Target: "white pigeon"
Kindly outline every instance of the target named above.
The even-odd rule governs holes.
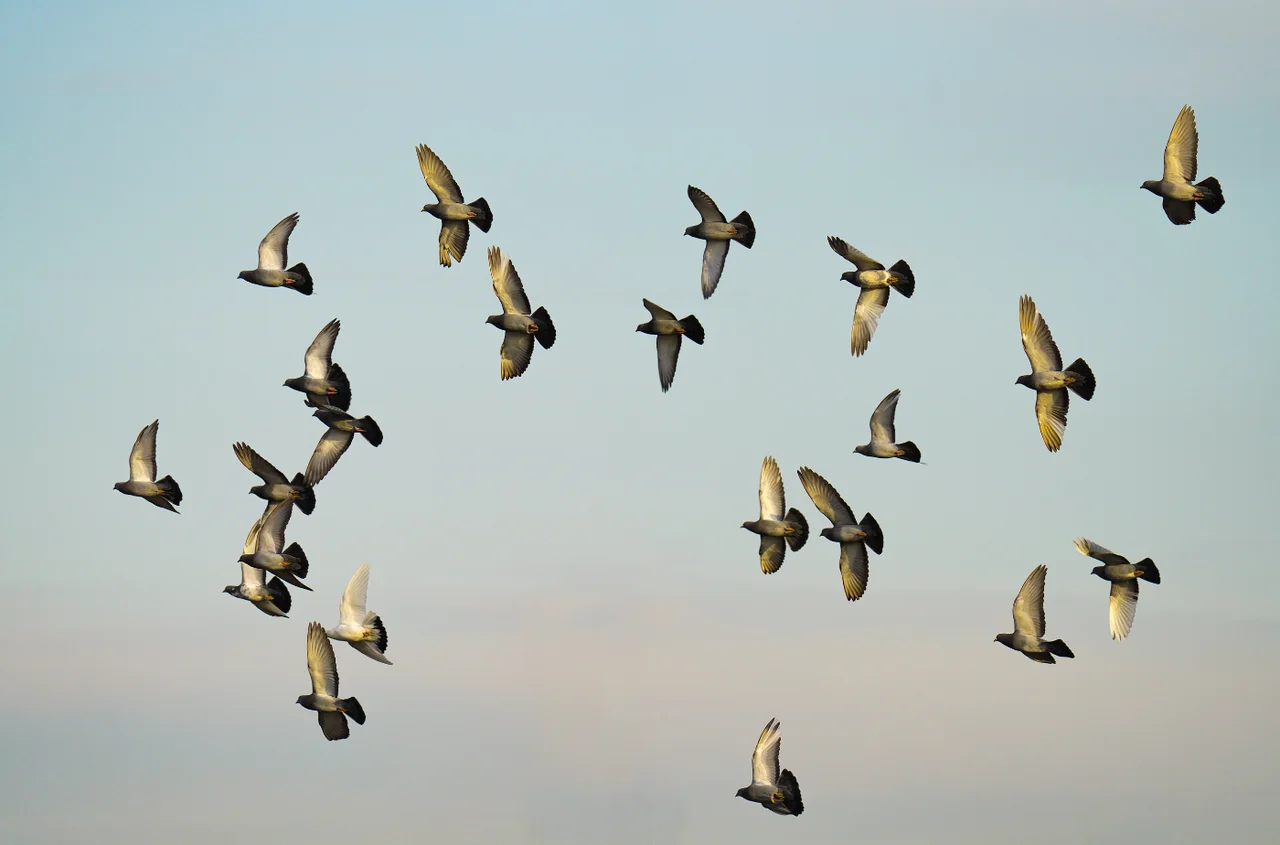
[[[366,610],[366,606],[370,567],[366,562],[360,566],[350,580],[339,603],[340,620],[338,625],[325,631],[326,636],[332,639],[344,641],[363,654],[378,662],[391,665],[384,653],[388,642],[386,630],[379,616]]]

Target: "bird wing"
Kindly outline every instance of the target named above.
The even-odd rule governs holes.
[[[295,212],[278,222],[261,241],[258,248],[258,268],[265,270],[284,270],[287,265],[287,250],[288,240],[299,219],[299,215]]]
[[[439,246],[439,262],[441,266],[450,267],[453,261],[460,261],[465,253],[469,238],[469,229],[467,220],[457,220],[447,219],[442,221],[438,242]]]
[[[1074,540],[1074,547],[1082,554],[1090,557],[1109,565],[1122,565],[1130,563],[1127,559],[1085,538],[1081,537]]]
[[[500,350],[500,373],[502,381],[521,376],[527,369],[530,363],[534,348],[534,336],[526,332],[512,331],[505,331]]]
[[[260,532],[265,515],[265,511],[264,514],[258,518],[249,530],[243,549],[243,555],[250,555],[255,554],[258,548]]]
[[[339,680],[334,652],[323,627],[316,621],[308,624],[307,639],[307,655],[308,669],[311,676],[314,694],[322,694],[333,698],[337,698]]]
[[[760,474],[759,491],[760,519],[778,521],[783,520],[785,512],[785,500],[783,484],[781,474],[775,459],[768,455],[763,461]]]
[[[1069,395],[1067,390],[1064,388],[1045,392],[1037,392],[1035,406],[1036,415],[1042,439],[1049,451],[1055,452],[1060,449],[1066,425],[1067,414],[1069,406]]]
[[[839,237],[829,236],[827,240],[830,247],[839,255],[855,265],[859,271],[884,270],[884,265],[850,245]]]
[[[856,302],[851,332],[851,350],[856,357],[864,353],[877,327],[879,318],[883,313],[889,299],[889,288],[861,288]]]
[[[839,562],[839,567],[846,598],[851,601],[859,599],[865,591],[869,578],[869,560],[865,544],[859,541],[841,543],[841,550]]]
[[[531,315],[531,308],[520,278],[513,264],[499,247],[490,247],[488,254],[489,267],[493,284],[493,288],[506,314]]]
[[[659,335],[656,342],[659,374],[661,387],[665,393],[673,382],[681,345],[681,337],[677,334],[671,335]]]
[[[364,563],[355,572],[346,587],[340,601],[340,623],[355,626],[363,625],[365,620],[367,595],[370,568],[368,564]]]
[[[461,190],[447,167],[437,155],[423,143],[416,147],[417,156],[421,171],[428,186],[439,202],[451,202],[460,204],[464,202]]]
[[[1176,118],[1164,151],[1163,181],[1189,183],[1195,179],[1197,170],[1198,133],[1196,128],[1194,112],[1189,106],[1184,105]]]
[[[709,240],[705,243],[701,275],[701,287],[704,298],[709,298],[715,290],[720,279],[729,249],[729,240]]]
[[[1043,606],[1045,577],[1047,570],[1047,566],[1041,565],[1034,568],[1022,586],[1013,604],[1014,631],[1026,637],[1042,638],[1045,630],[1045,622]]]
[[[1190,200],[1180,200],[1164,196],[1162,206],[1168,219],[1176,225],[1185,225],[1195,221],[1195,202]]]
[[[1031,364],[1033,372],[1062,371],[1062,361],[1060,353],[1044,320],[1030,296],[1023,295],[1019,303],[1019,317],[1021,334],[1024,350]]]
[[[703,222],[715,222],[724,223],[728,221],[715,203],[705,192],[689,184],[688,189],[688,195],[693,204],[700,214]]]
[[[752,755],[752,782],[768,786],[777,785],[779,777],[780,723],[772,718],[761,732]]]
[[[290,519],[293,508],[292,499],[281,502],[269,503],[261,519],[257,541],[258,551],[270,554],[278,554],[285,546],[285,530]]]
[[[1113,640],[1122,641],[1127,637],[1134,620],[1140,587],[1135,579],[1121,582],[1112,582],[1110,590],[1109,607],[1109,619],[1110,633]]]
[[[759,554],[762,572],[766,574],[771,574],[779,570],[785,558],[786,544],[783,538],[764,535],[760,536]]]
[[[318,379],[327,379],[332,365],[332,352],[341,327],[339,319],[333,319],[323,327],[309,346],[304,356],[305,373],[307,377]]]
[[[130,453],[130,481],[139,481],[154,482],[157,476],[156,453],[156,436],[158,428],[158,419],[142,429],[136,439]]]
[[[304,481],[314,487],[324,478],[352,443],[354,436],[353,432],[330,428],[321,437],[304,472]]]
[[[644,298],[642,301],[645,308],[649,311],[652,319],[659,320],[677,321],[675,315],[671,312]]]
[[[896,439],[896,433],[894,424],[896,408],[901,390],[895,389],[884,398],[875,409],[870,419],[871,442],[883,442],[894,443]]]
[[[834,525],[845,524],[856,524],[856,520],[852,511],[832,485],[821,476],[807,467],[803,467],[797,472],[803,487],[815,505]]]
[[[247,589],[263,589],[265,586],[265,572],[248,564],[241,562],[242,578],[241,587]],[[252,552],[245,552],[248,554]]]
[[[245,443],[235,443],[233,448],[237,457],[244,466],[268,484],[288,484],[288,480],[282,473]]]

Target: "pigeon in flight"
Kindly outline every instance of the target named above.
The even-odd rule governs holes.
[[[366,610],[367,594],[370,568],[367,563],[361,565],[350,580],[340,601],[340,624],[324,632],[331,639],[345,641],[356,650],[378,662],[391,665],[391,661],[384,656],[387,645],[387,632],[379,616]]]
[[[272,572],[281,579],[302,589],[312,590],[298,579],[308,577],[309,562],[301,546],[295,542],[284,548],[285,531],[293,509],[292,501],[283,501],[269,505],[256,526],[257,535],[253,551],[248,551],[249,541],[246,541],[246,550],[238,560],[242,563],[258,569]],[[254,539],[254,529],[250,530],[249,538]]]
[[[1169,220],[1176,225],[1190,224],[1195,218],[1195,208],[1197,204],[1212,215],[1226,204],[1217,178],[1211,177],[1193,185],[1197,170],[1198,134],[1193,110],[1184,104],[1176,119],[1165,148],[1162,180],[1145,180],[1140,187],[1163,198],[1163,208]]]
[[[738,790],[736,796],[757,803],[776,814],[797,816],[805,811],[798,783],[794,775],[787,769],[778,770],[781,739],[779,734],[780,724],[772,718],[766,725],[757,742],[752,757],[752,784]]]
[[[883,537],[879,525],[869,512],[859,524],[850,508],[831,484],[807,467],[802,467],[798,473],[803,487],[819,511],[832,522],[832,527],[821,530],[820,535],[840,545],[839,567],[847,601],[857,601],[864,593],[869,579],[869,563],[867,548],[880,555],[883,550]]]
[[[721,276],[731,240],[737,241],[748,249],[753,246],[756,232],[751,217],[745,210],[730,223],[707,194],[690,184],[687,190],[689,198],[702,217],[702,222],[686,228],[685,234],[706,241],[701,272],[701,287],[704,298],[709,298],[715,291]]]
[[[674,314],[643,298],[644,307],[651,313],[651,319],[637,327],[636,331],[657,336],[657,350],[659,374],[662,391],[667,392],[673,382],[681,344],[681,336],[688,336],[690,340],[700,345],[704,342],[704,329],[695,316],[690,315],[682,320],[677,320]]]
[[[1110,583],[1109,615],[1110,635],[1115,640],[1122,641],[1127,637],[1134,621],[1139,592],[1138,578],[1157,584],[1162,583],[1159,570],[1150,558],[1146,558],[1133,565],[1125,558],[1084,538],[1077,538],[1074,542],[1075,547],[1080,553],[1097,560],[1102,564],[1093,568],[1092,573]]]
[[[258,267],[253,270],[240,271],[237,278],[257,285],[269,287],[287,287],[309,296],[313,291],[312,277],[304,263],[299,263],[286,269],[288,240],[300,218],[296,212],[283,219],[272,228],[258,246]]]
[[[351,394],[349,380],[340,366],[332,361],[333,349],[340,330],[340,320],[334,319],[323,327],[309,346],[304,356],[304,376],[286,379],[282,385],[307,394],[303,402],[310,407],[330,406],[346,411],[350,408]]]
[[[286,586],[278,577],[274,576],[267,583],[264,571],[241,561],[242,578],[239,585],[230,585],[224,588],[224,592],[233,596],[250,602],[262,612],[272,617],[286,617],[291,607],[291,596]],[[251,556],[257,552],[259,532],[263,521],[260,517],[250,529],[244,545],[244,555]]]
[[[1014,633],[999,633],[994,641],[1020,652],[1033,661],[1052,664],[1056,662],[1054,656],[1074,659],[1074,654],[1061,639],[1049,641],[1043,639],[1045,629],[1044,602],[1044,582],[1048,567],[1041,565],[1034,568],[1022,586],[1013,604]]]
[[[759,495],[760,515],[758,520],[744,522],[741,527],[760,535],[759,557],[762,571],[766,574],[772,574],[780,568],[783,562],[787,545],[794,551],[801,549],[807,540],[809,530],[805,516],[795,508],[786,511],[782,477],[775,459],[771,456],[764,458],[760,474]]]
[[[264,484],[251,488],[249,492],[271,502],[296,501],[303,514],[311,515],[315,505],[315,498],[313,488],[307,484],[302,473],[297,473],[291,483],[283,474],[245,443],[235,443],[233,448],[237,457],[244,466],[263,480]]]
[[[466,250],[469,234],[468,223],[469,219],[483,232],[489,232],[493,219],[489,206],[484,198],[479,198],[468,204],[464,203],[462,192],[449,170],[437,155],[423,143],[416,148],[418,161],[425,181],[438,202],[424,205],[422,210],[442,221],[439,243],[439,260],[442,267],[450,267],[453,260],[461,261]]]
[[[1092,398],[1096,386],[1093,372],[1082,358],[1078,358],[1063,371],[1061,355],[1042,316],[1029,295],[1020,298],[1019,317],[1023,347],[1033,370],[1032,374],[1020,376],[1015,383],[1036,390],[1035,411],[1043,441],[1051,453],[1060,450],[1066,425],[1069,400],[1068,388],[1086,401]]]
[[[320,419],[328,427],[315,449],[304,474],[304,482],[313,487],[323,479],[350,446],[356,433],[362,434],[369,443],[376,447],[383,443],[383,434],[375,420],[368,416],[357,419],[345,411],[331,406],[325,406],[316,409],[312,416]]]
[[[896,436],[894,421],[900,390],[895,389],[882,400],[874,411],[870,419],[871,443],[854,447],[856,453],[878,458],[900,458],[907,461],[919,463],[921,459],[921,452],[911,440],[895,444]]]
[[[855,307],[851,335],[851,351],[854,356],[861,356],[865,351],[877,327],[878,321],[887,306],[890,288],[894,289],[909,299],[914,291],[915,281],[910,266],[901,259],[887,270],[881,264],[837,237],[828,236],[828,245],[839,255],[855,265],[858,270],[842,273],[841,279],[859,287],[860,291]]]
[[[297,702],[302,708],[318,712],[318,721],[326,739],[331,741],[349,738],[348,714],[357,724],[364,725],[366,718],[360,702],[354,697],[343,699],[337,697],[339,680],[334,652],[322,626],[314,621],[309,623],[307,631],[307,656],[308,670],[311,677],[313,693],[298,697]]]
[[[489,247],[488,258],[494,291],[503,309],[503,314],[489,316],[485,322],[505,331],[500,350],[500,374],[503,381],[521,376],[529,366],[533,352],[535,339],[546,349],[551,348],[556,338],[555,326],[544,306],[532,312],[520,278],[510,259],[497,247]]]
[[[141,497],[158,507],[177,513],[175,505],[181,504],[182,494],[178,484],[171,476],[166,476],[157,482],[156,443],[158,419],[142,429],[135,441],[130,454],[130,477],[128,481],[115,483],[114,489],[128,495]]]

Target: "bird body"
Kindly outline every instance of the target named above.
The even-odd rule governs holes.
[[[491,247],[487,253],[494,291],[503,309],[503,314],[489,316],[485,322],[504,330],[504,337],[500,349],[500,378],[505,380],[523,375],[530,364],[535,340],[546,349],[552,348],[556,338],[555,326],[544,306],[533,312],[520,278],[510,259],[497,247]]]
[[[300,263],[286,269],[288,239],[299,219],[296,212],[283,219],[272,228],[260,243],[258,250],[258,267],[253,270],[240,271],[238,278],[263,287],[288,287],[306,295],[312,295],[313,283],[311,275],[305,264]]]
[[[340,320],[334,319],[324,326],[310,344],[304,355],[304,375],[286,380],[282,385],[307,394],[303,403],[310,407],[332,407],[345,411],[349,409],[351,401],[350,383],[341,367],[332,361],[332,352],[341,328]]]
[[[1087,401],[1093,397],[1096,384],[1092,370],[1081,357],[1064,369],[1061,355],[1043,317],[1029,296],[1023,295],[1019,303],[1019,320],[1023,347],[1034,372],[1021,376],[1014,382],[1036,391],[1035,411],[1042,439],[1049,451],[1056,453],[1061,447],[1069,406],[1068,389]]]
[[[291,596],[287,588],[277,575],[267,582],[262,568],[255,567],[244,561],[243,556],[240,561],[242,578],[239,585],[230,585],[224,588],[224,592],[233,596],[250,602],[266,615],[277,617],[286,617],[291,607]],[[265,517],[265,513],[251,527],[246,539],[243,550],[244,555],[252,557],[258,550],[260,531]]]
[[[348,716],[362,726],[366,719],[361,703],[355,698],[340,698],[338,692],[339,681],[335,655],[323,628],[319,623],[310,622],[307,631],[307,655],[308,669],[312,682],[312,694],[299,696],[296,703],[304,708],[318,713],[318,722],[326,739],[331,741],[349,738]]]
[[[314,490],[306,481],[302,473],[297,473],[291,482],[282,473],[245,443],[237,443],[232,446],[236,456],[246,468],[263,480],[263,484],[250,488],[249,492],[269,502],[296,502],[303,513],[308,515],[313,511],[315,504]]]
[[[804,807],[797,779],[789,770],[780,769],[779,759],[780,751],[780,723],[771,718],[760,735],[752,755],[752,780],[749,786],[738,789],[736,796],[755,803],[776,814],[797,816],[803,813]]]
[[[303,475],[304,482],[313,487],[323,479],[350,446],[356,433],[362,434],[369,443],[377,448],[383,441],[382,431],[374,419],[368,416],[357,418],[343,410],[329,406],[316,408],[313,415],[325,423],[327,429],[317,445]]]
[[[855,446],[855,453],[878,458],[899,458],[911,462],[920,462],[921,452],[912,441],[896,442],[896,433],[894,421],[900,390],[895,389],[882,400],[872,414],[870,421],[871,443]]]
[[[1213,215],[1226,203],[1217,178],[1209,177],[1194,185],[1198,164],[1198,135],[1194,111],[1185,104],[1176,118],[1164,151],[1164,166],[1161,180],[1145,180],[1140,187],[1163,198],[1163,208],[1169,220],[1176,225],[1185,225],[1194,221],[1196,205]]]
[[[308,577],[309,562],[301,546],[297,542],[284,547],[285,533],[293,508],[292,500],[285,500],[268,506],[258,523],[252,528],[243,553],[239,561],[252,567],[274,573],[285,581],[308,591],[312,589],[298,579]]]
[[[420,170],[429,188],[436,197],[437,202],[425,204],[421,210],[440,220],[442,224],[438,244],[440,265],[446,267],[451,266],[454,260],[460,261],[465,253],[469,237],[468,223],[476,225],[482,232],[488,232],[492,224],[492,213],[487,202],[481,197],[469,203],[464,202],[461,190],[444,162],[426,144],[420,144],[416,149]]]
[[[1023,654],[1035,662],[1054,664],[1056,656],[1073,659],[1074,655],[1061,639],[1050,641],[1043,639],[1045,631],[1044,600],[1044,586],[1047,567],[1041,565],[1032,570],[1022,586],[1013,603],[1014,632],[997,634],[995,641]]]
[[[1111,637],[1122,642],[1128,635],[1134,621],[1139,593],[1138,578],[1156,584],[1161,583],[1161,575],[1154,562],[1149,557],[1133,564],[1126,558],[1084,538],[1077,538],[1073,543],[1078,552],[1101,562],[1091,570],[1091,573],[1110,583],[1109,610],[1109,625]]]
[[[128,481],[114,483],[113,488],[123,494],[143,498],[158,507],[177,513],[176,505],[182,504],[182,492],[176,481],[170,476],[157,480],[156,439],[158,428],[158,418],[140,431],[130,452],[130,477]]]
[[[744,522],[741,527],[761,536],[759,554],[762,572],[770,575],[781,567],[788,544],[794,552],[803,547],[807,540],[809,529],[803,514],[796,509],[786,510],[784,492],[780,470],[774,458],[767,456],[762,463],[759,490],[760,516],[757,520]]]
[[[832,523],[832,527],[823,529],[819,535],[840,545],[839,568],[847,601],[857,601],[865,592],[869,578],[868,547],[878,555],[883,552],[883,535],[877,522],[869,512],[859,523],[851,509],[832,485],[824,478],[807,467],[802,467],[798,473],[803,487],[815,505]]]
[[[663,393],[667,392],[673,382],[681,345],[681,338],[685,336],[699,345],[703,344],[705,338],[703,327],[694,315],[690,315],[682,320],[676,319],[674,314],[643,298],[644,307],[651,313],[651,320],[636,327],[638,332],[657,336],[657,351],[660,382]]]
[[[708,194],[689,184],[687,191],[689,198],[702,217],[701,222],[686,228],[685,235],[706,241],[701,272],[701,288],[704,298],[709,298],[718,286],[731,241],[737,241],[748,249],[752,247],[755,239],[755,228],[751,217],[745,210],[732,221],[728,221]]]

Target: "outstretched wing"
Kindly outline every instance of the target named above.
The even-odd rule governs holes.
[[[364,624],[370,568],[368,564],[364,563],[356,571],[348,583],[340,601],[340,624],[359,626]]]
[[[833,525],[846,524],[856,524],[856,520],[852,511],[833,486],[822,477],[807,467],[803,467],[797,472],[803,487],[819,511],[831,521]]]
[[[657,354],[660,382],[663,392],[667,391],[673,382],[681,346],[681,336],[677,334],[671,335],[658,335],[656,342]]]
[[[258,268],[265,270],[284,270],[287,265],[287,249],[288,239],[299,220],[299,216],[296,212],[279,221],[267,234],[260,243],[258,250]]]
[[[328,428],[322,436],[316,447],[304,473],[304,479],[307,484],[314,487],[324,478],[352,443],[355,433],[332,428]]]
[[[467,220],[458,220],[446,219],[441,222],[441,229],[438,240],[439,252],[439,263],[445,267],[451,266],[453,261],[460,261],[465,253],[469,238],[469,229]]]
[[[1066,425],[1066,421],[1069,404],[1069,395],[1067,390],[1064,388],[1045,392],[1036,392],[1035,412],[1042,438],[1046,446],[1052,453],[1060,449]]]
[[[857,299],[851,331],[851,350],[854,356],[861,356],[866,350],[889,300],[889,287],[880,288],[862,288]]]
[[[839,567],[846,598],[851,601],[856,601],[864,594],[869,578],[869,560],[865,544],[860,541],[840,543],[841,548]]]
[[[304,357],[305,375],[310,378],[327,380],[332,363],[332,352],[341,327],[339,319],[333,319],[322,328],[308,348]]]
[[[828,236],[828,245],[839,255],[855,265],[859,271],[884,270],[884,265],[853,247],[839,237]]]
[[[642,299],[644,307],[649,311],[652,319],[658,320],[677,321],[675,315],[671,312],[646,299]]]
[[[489,266],[494,290],[506,314],[531,315],[531,308],[520,278],[512,262],[497,246],[489,248],[488,255]]]
[[[710,297],[714,292],[720,280],[729,249],[729,240],[709,240],[705,243],[701,275],[701,288],[704,299]]]
[[[779,781],[780,725],[775,719],[771,719],[764,728],[756,744],[752,758],[752,777],[753,783],[774,787]]]
[[[1111,637],[1118,641],[1123,641],[1129,633],[1135,617],[1139,591],[1139,586],[1137,580],[1130,580],[1121,582],[1113,582],[1110,589],[1109,608],[1109,624]]]
[[[770,456],[764,459],[761,469],[759,487],[760,519],[778,521],[783,520],[785,512],[785,500],[783,484],[780,471],[775,459]]]
[[[261,519],[257,541],[258,551],[270,554],[279,554],[285,546],[285,530],[290,519],[293,508],[292,499],[281,502],[269,503]]]
[[[512,331],[504,331],[504,335],[500,350],[500,373],[502,381],[521,376],[527,369],[530,363],[534,348],[534,336],[526,332]]]
[[[232,445],[237,457],[244,466],[268,484],[287,484],[288,480],[283,474],[246,444],[241,442]]]
[[[1025,295],[1020,298],[1019,307],[1019,319],[1023,347],[1034,372],[1061,371],[1062,361],[1060,353],[1044,320],[1030,296]]]
[[[314,694],[326,695],[333,698],[337,698],[339,681],[334,653],[324,629],[319,623],[312,622],[308,624],[307,637],[307,655],[308,669],[311,676]]]
[[[700,214],[703,222],[716,222],[723,223],[727,222],[726,218],[711,198],[703,191],[689,184],[688,189],[688,195],[693,204]]]
[[[420,144],[416,149],[417,156],[421,171],[428,186],[439,202],[463,203],[463,195],[458,185],[447,167],[437,155],[424,144]]]
[[[1022,586],[1013,604],[1013,615],[1015,631],[1022,636],[1029,637],[1042,638],[1045,630],[1045,621],[1043,605],[1045,576],[1047,572],[1047,566],[1041,565],[1034,568]]]
[[[1196,178],[1197,166],[1198,134],[1193,110],[1185,104],[1177,116],[1164,151],[1164,164],[1163,179],[1167,182],[1192,182]]]
[[[1127,559],[1085,538],[1081,537],[1074,540],[1074,547],[1082,554],[1088,556],[1108,565],[1122,565],[1130,563]]]
[[[156,436],[158,428],[158,419],[142,429],[136,439],[130,453],[130,481],[154,482],[157,476],[156,453]]]
[[[871,442],[885,442],[892,443],[896,441],[895,421],[896,406],[899,400],[900,390],[895,389],[884,398],[875,409],[870,419]]]

